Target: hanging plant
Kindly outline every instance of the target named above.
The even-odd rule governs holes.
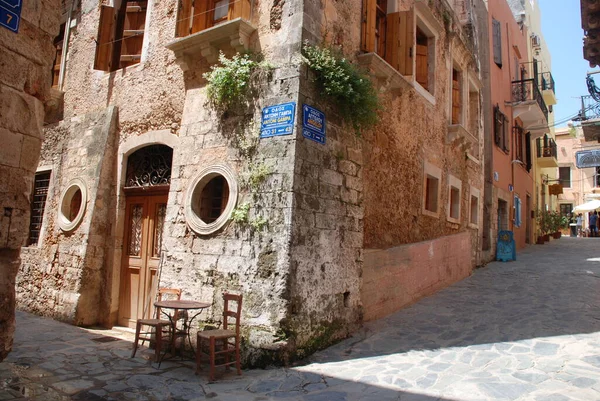
[[[222,112],[241,104],[251,96],[253,96],[254,82],[258,80],[261,76],[269,75],[273,67],[268,63],[260,59],[260,55],[248,53],[242,54],[237,53],[230,60],[220,51],[219,58],[219,65],[215,65],[211,66],[211,71],[202,75],[208,81],[207,90],[207,96],[212,107]]]
[[[316,75],[316,82],[320,90],[336,104],[338,111],[346,121],[350,122],[359,136],[361,131],[375,125],[378,121],[378,111],[381,107],[377,93],[369,77],[356,66],[350,62],[337,51],[327,47],[323,48],[311,45],[307,41],[303,47],[303,60]]]

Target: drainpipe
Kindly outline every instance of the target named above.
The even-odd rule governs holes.
[[[65,27],[65,31],[64,35],[62,52],[61,57],[61,62],[59,75],[58,88],[61,92],[63,89],[64,79],[65,75],[66,63],[70,34],[71,27],[72,15],[75,4],[78,0],[72,0],[69,10],[67,21]]]

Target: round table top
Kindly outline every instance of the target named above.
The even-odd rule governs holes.
[[[153,304],[157,307],[171,309],[200,309],[209,307],[211,303],[189,300],[161,300],[163,301],[158,301]]]

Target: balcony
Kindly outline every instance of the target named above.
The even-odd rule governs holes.
[[[600,103],[596,102],[590,95],[586,96],[582,96],[582,108],[577,117],[573,118],[573,121],[580,121],[585,140],[588,141],[600,141]]]
[[[512,94],[513,118],[520,118],[523,125],[523,129],[530,132],[533,139],[540,137],[548,131],[548,109],[544,100],[541,92],[535,79],[525,79],[518,81],[512,81]]]
[[[557,100],[555,94],[555,83],[551,72],[544,72],[539,75],[539,81],[542,93],[543,98],[547,106],[548,105],[553,105],[557,104]]]
[[[543,136],[545,137],[536,139],[537,159],[538,166],[542,168],[553,168],[558,167],[557,156],[557,146],[554,140],[546,135]]]

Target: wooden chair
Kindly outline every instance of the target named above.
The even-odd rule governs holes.
[[[230,365],[236,364],[237,374],[241,376],[240,345],[240,323],[242,303],[242,295],[224,293],[223,296],[224,301],[222,329],[216,329],[197,332],[196,373],[197,374],[201,369],[202,355],[208,356],[210,365],[209,378],[211,381],[215,381],[215,368],[219,366],[225,366],[228,371]],[[229,359],[233,353],[236,360]],[[235,307],[231,306],[232,301],[236,303]],[[230,329],[233,323],[235,326],[234,330]],[[229,319],[235,320],[230,324]]]
[[[147,319],[138,319],[136,325],[136,330],[134,343],[131,358],[135,357],[139,340],[142,340],[142,345],[147,340],[150,344],[154,343],[155,347],[155,360],[157,363],[160,359],[160,354],[162,350],[163,336],[169,336],[171,326],[171,322],[169,320],[161,319],[161,309],[157,307],[155,311],[155,318]],[[160,288],[158,291],[157,300],[161,301],[165,295],[169,295],[178,300],[181,298],[181,289],[167,288]],[[178,312],[177,309],[174,313],[174,320],[177,319]],[[147,331],[142,331],[142,327],[148,327]],[[166,327],[168,330],[164,331]]]

